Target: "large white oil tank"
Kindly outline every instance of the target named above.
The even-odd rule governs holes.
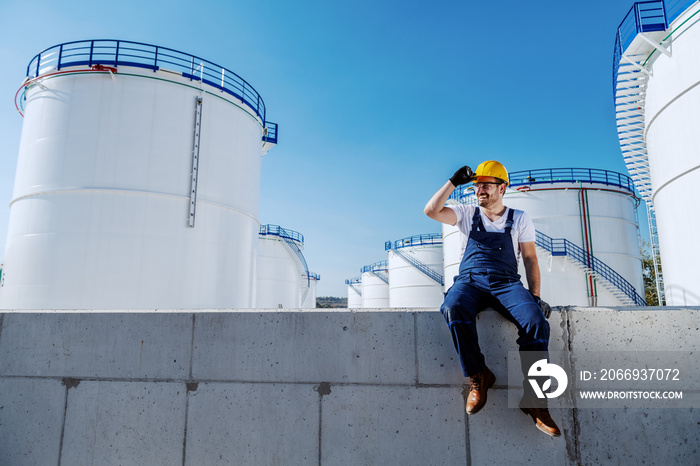
[[[261,225],[259,235],[257,270],[257,296],[255,308],[299,308],[309,295],[309,288],[312,280],[302,253],[304,242],[303,236],[298,232],[275,225]]]
[[[260,164],[264,139],[269,139],[262,98],[248,83],[231,71],[196,56],[156,46],[123,41],[97,40],[62,44],[40,52],[29,64],[26,85],[16,100],[24,116],[6,246],[3,286],[0,290],[0,309],[25,309],[245,308],[253,305],[259,205]]]
[[[313,272],[309,272],[302,277],[302,285],[304,284],[304,280],[308,280],[308,291],[305,298],[301,304],[300,308],[307,309],[312,309],[317,307],[317,284],[320,279],[320,275]],[[303,290],[302,292],[301,292],[303,297]]]
[[[669,0],[662,2],[641,2],[634,5],[618,30],[618,37],[623,38],[616,43],[616,65],[614,69],[617,120],[621,146],[628,169],[639,186],[645,186],[644,197],[650,207],[652,244],[657,235],[666,304],[677,306],[700,306],[700,249],[695,243],[695,234],[700,228],[700,220],[694,209],[694,190],[700,183],[700,79],[700,3],[692,0]]]
[[[388,256],[389,282],[389,303],[392,308],[428,307],[439,307],[442,303],[444,296],[443,292],[444,278],[442,239],[442,233],[416,235],[393,241],[387,241],[384,246]]]
[[[524,210],[532,220],[537,232],[536,242],[541,276],[541,297],[553,305],[611,306],[628,305],[643,305],[644,290],[638,228],[635,209],[638,203],[631,179],[625,175],[605,170],[571,168],[517,171],[509,174],[511,184],[504,195],[504,204],[508,207]],[[456,191],[453,200],[475,204],[474,192],[467,186]],[[451,266],[450,275],[456,275],[464,246],[460,244],[460,257],[445,257],[445,264]],[[522,259],[519,264],[522,281],[527,284]],[[456,227],[446,227],[443,233],[451,238]],[[450,251],[458,250],[455,245]]]
[[[347,286],[347,290],[348,294],[347,299],[347,307],[350,309],[357,309],[362,308],[362,276],[358,276],[350,279],[346,279],[345,282]]]
[[[389,285],[388,262],[384,260],[362,267],[361,271],[362,287],[362,308],[389,308]]]

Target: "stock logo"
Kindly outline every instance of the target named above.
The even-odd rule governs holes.
[[[553,377],[557,382],[557,389],[550,393],[546,393],[551,387],[551,378],[549,378],[543,383],[541,387],[536,379],[527,378],[538,398],[554,398],[560,396],[565,390],[568,384],[568,378],[564,370],[556,364],[548,363],[546,359],[540,359],[533,364],[528,371],[528,377]]]

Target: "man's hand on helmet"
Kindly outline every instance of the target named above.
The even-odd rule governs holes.
[[[469,183],[475,179],[474,173],[470,167],[465,165],[456,171],[452,177],[450,178],[450,182],[456,187],[465,184]]]

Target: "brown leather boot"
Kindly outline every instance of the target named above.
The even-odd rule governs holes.
[[[483,371],[470,378],[470,391],[467,399],[466,410],[467,414],[475,414],[483,408],[487,400],[487,390],[492,387],[496,379],[493,373],[486,367]]]
[[[547,408],[520,408],[524,413],[531,416],[536,425],[539,430],[553,437],[559,437],[561,433],[558,427],[551,417]]]

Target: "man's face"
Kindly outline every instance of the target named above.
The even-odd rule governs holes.
[[[480,207],[488,208],[498,202],[503,196],[503,192],[502,192],[504,184],[496,178],[492,177],[479,177],[474,184],[475,191],[478,201]]]

